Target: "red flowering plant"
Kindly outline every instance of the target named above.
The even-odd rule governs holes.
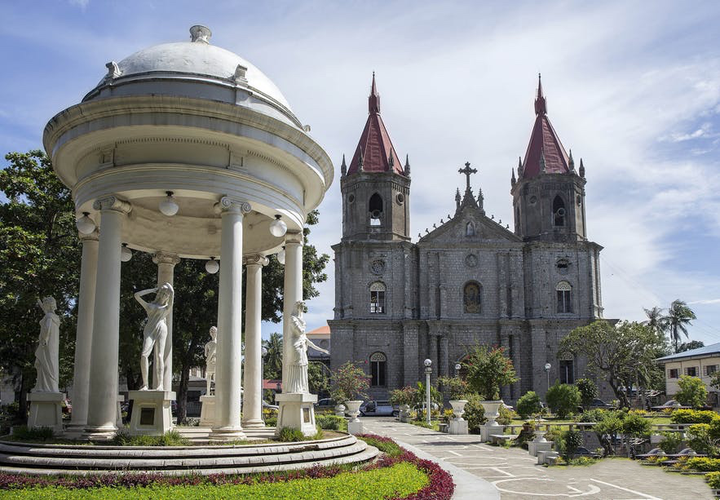
[[[366,398],[367,396],[366,392],[369,388],[370,384],[370,379],[365,373],[362,368],[358,367],[354,362],[348,361],[337,369],[332,371],[331,382],[331,396],[337,403]]]
[[[467,370],[467,381],[471,389],[489,400],[497,400],[500,396],[500,388],[518,381],[512,361],[505,354],[505,348],[495,346],[491,348],[478,345],[469,352],[463,363]]]

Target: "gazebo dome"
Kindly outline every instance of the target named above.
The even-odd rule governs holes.
[[[190,29],[191,41],[160,44],[138,51],[117,63],[113,61],[106,64],[108,72],[92,91],[84,97],[83,102],[105,97],[125,95],[170,95],[212,99],[249,107],[302,128],[301,124],[292,111],[289,104],[279,89],[266,75],[250,62],[233,52],[210,44],[211,31],[207,27],[196,25]],[[172,81],[176,84],[168,85]]]

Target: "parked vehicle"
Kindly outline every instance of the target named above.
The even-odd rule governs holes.
[[[324,398],[319,400],[313,405],[317,409],[332,409],[337,405],[333,399],[329,398]]]
[[[595,398],[588,406],[589,408],[594,409],[611,409],[614,407],[613,406],[609,404],[598,398]]]
[[[271,404],[263,400],[262,403],[263,410],[264,409],[275,410],[279,410],[279,406],[277,405]]]
[[[652,410],[661,411],[667,409],[690,409],[690,406],[684,406],[680,404],[677,400],[671,399],[661,405],[651,407]]]
[[[395,407],[388,401],[377,401],[371,400],[363,403],[360,407],[360,414],[363,416],[398,416],[399,412],[399,408]]]

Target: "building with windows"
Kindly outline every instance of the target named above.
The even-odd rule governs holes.
[[[380,98],[373,75],[367,121],[349,165],[342,159],[341,182],[343,223],[341,241],[334,246],[336,271],[334,318],[329,321],[333,340],[332,367],[350,360],[364,364],[372,381],[371,397],[384,400],[392,389],[415,384],[423,374],[423,359],[433,361],[433,377],[455,374],[454,366],[476,344],[503,346],[514,362],[520,381],[503,389],[502,398],[511,402],[530,389],[544,395],[548,381],[572,382],[585,371],[581,359],[557,359],[558,342],[575,327],[585,325],[602,316],[599,258],[601,246],[587,239],[585,197],[585,168],[581,159],[577,169],[571,151],[568,155],[549,121],[541,84],[535,102],[535,121],[524,157],[512,171],[510,190],[514,211],[514,229],[485,214],[482,190],[471,187],[471,175],[478,172],[467,163],[459,171],[465,190],[455,192],[454,214],[444,215],[442,197],[438,198],[440,222],[412,241],[410,222],[411,168],[407,157],[401,162],[380,114]],[[545,369],[546,362],[551,364],[549,375]],[[416,175],[438,175],[420,172]]]
[[[717,389],[711,386],[712,377],[720,368],[720,343],[710,345],[674,354],[657,359],[664,367],[666,378],[666,394],[673,397],[679,390],[678,382],[683,375],[700,378],[705,384],[708,390],[710,403],[715,407],[720,406],[720,394]]]

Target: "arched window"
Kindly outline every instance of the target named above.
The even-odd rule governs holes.
[[[557,313],[572,313],[572,295],[571,297],[572,288],[570,284],[566,281],[561,281],[556,285],[557,303]]]
[[[385,314],[385,301],[386,287],[383,282],[379,282],[372,283],[370,287],[370,314]]]
[[[383,352],[375,352],[370,356],[370,360],[371,386],[375,387],[382,386],[386,386],[387,358]]]
[[[481,312],[481,298],[482,288],[480,284],[476,282],[468,282],[463,289],[463,297],[464,311],[465,313],[478,314]]]
[[[370,198],[368,207],[369,211],[370,219],[370,225],[377,226],[381,225],[381,220],[383,212],[383,202],[382,198],[378,193],[374,193]]]
[[[474,222],[468,222],[466,225],[466,236],[473,236],[476,234]]]
[[[559,227],[565,226],[565,222],[566,214],[565,203],[559,195],[554,198],[553,205],[553,222],[554,226]]]

